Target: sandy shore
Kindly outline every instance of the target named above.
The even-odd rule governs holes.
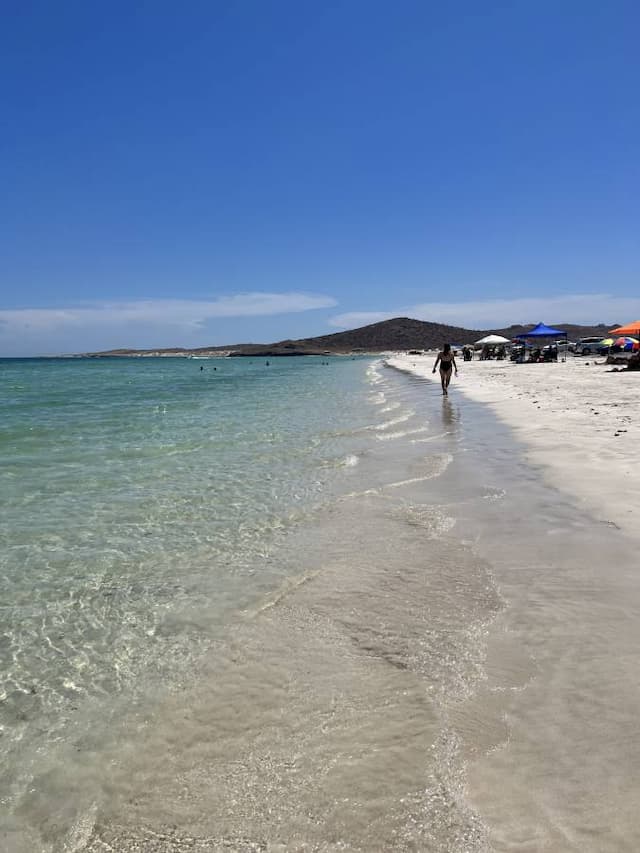
[[[615,371],[591,358],[570,358],[565,363],[517,365],[508,361],[458,362],[458,376],[452,379],[450,394],[463,393],[472,399],[489,405],[528,447],[528,460],[541,467],[548,483],[569,494],[599,519],[615,525],[631,535],[640,536],[640,422],[638,416],[638,403],[640,396],[640,372]],[[431,372],[436,355],[412,356],[400,354],[387,359],[390,366],[439,382],[439,375]]]

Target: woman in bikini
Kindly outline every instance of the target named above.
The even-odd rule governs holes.
[[[451,345],[447,343],[443,346],[443,351],[439,352],[432,372],[435,373],[439,362],[440,364],[440,373],[443,395],[448,395],[448,388],[450,381],[453,367],[457,376],[457,367],[454,354],[451,350]]]

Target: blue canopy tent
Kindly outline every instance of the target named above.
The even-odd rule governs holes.
[[[565,361],[566,356],[567,338],[567,332],[565,331],[546,326],[544,323],[538,323],[534,328],[526,332],[516,336],[518,339],[522,340],[530,338],[552,338],[556,339],[563,336],[565,340]]]

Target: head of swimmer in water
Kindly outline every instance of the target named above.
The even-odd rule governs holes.
[[[445,354],[445,355],[449,354],[451,350],[451,346],[450,343],[445,343],[443,347],[443,354]]]

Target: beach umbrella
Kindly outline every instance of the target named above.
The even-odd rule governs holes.
[[[638,341],[634,338],[629,336],[621,336],[615,340],[613,345],[617,347],[621,348],[626,351],[631,351],[639,347]]]
[[[506,344],[510,343],[510,339],[504,337],[499,335],[490,334],[475,342],[475,345],[485,345],[483,344],[491,345]]]
[[[622,336],[630,336],[632,335],[640,338],[640,320],[638,320],[613,329],[609,331],[609,335]]]

